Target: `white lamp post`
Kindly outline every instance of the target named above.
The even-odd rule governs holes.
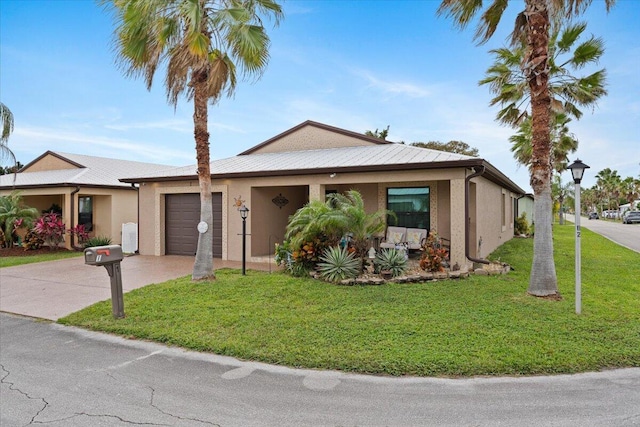
[[[248,216],[249,210],[244,204],[239,210],[243,222],[242,223],[242,275],[246,275],[246,220]]]
[[[580,239],[581,235],[580,224],[581,207],[580,198],[580,183],[585,170],[590,167],[578,159],[567,167],[571,171],[575,186],[575,228],[576,232],[575,243],[575,306],[576,314],[581,314],[581,250]]]

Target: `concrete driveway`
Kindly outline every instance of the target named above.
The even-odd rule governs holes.
[[[111,298],[110,279],[105,268],[85,265],[83,257],[74,258],[9,267],[0,269],[0,311],[40,318],[55,320],[93,304]],[[125,293],[134,289],[155,283],[159,283],[191,274],[194,258],[185,256],[138,256],[125,257],[121,264],[123,289]],[[215,268],[231,267],[238,268],[240,263],[214,260]],[[248,264],[248,269],[268,269],[268,265]]]

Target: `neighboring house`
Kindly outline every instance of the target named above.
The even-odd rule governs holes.
[[[529,225],[534,224],[533,218],[534,208],[534,195],[530,193],[526,193],[517,200],[517,213],[516,217],[518,217],[524,213],[526,214],[526,219]]]
[[[20,190],[25,204],[41,211],[49,211],[53,206],[62,209],[62,217],[67,229],[82,223],[90,232],[90,236],[109,236],[114,244],[122,243],[121,233],[122,223],[138,223],[138,205],[137,188],[133,185],[120,182],[118,178],[135,173],[157,173],[172,166],[145,163],[90,156],[47,151],[22,168],[15,176],[11,174],[0,176],[0,195],[8,195],[14,190]],[[66,248],[71,248],[75,243],[67,233],[65,243]]]
[[[451,264],[470,265],[466,252],[472,257],[484,257],[500,245],[513,237],[513,223],[517,199],[524,191],[484,159],[393,143],[315,122],[306,121],[234,157],[211,162],[214,221],[214,257],[231,260],[242,260],[242,222],[238,208],[244,204],[250,209],[247,225],[247,255],[252,261],[266,260],[274,251],[274,243],[282,242],[289,217],[310,200],[324,200],[326,193],[356,189],[363,195],[366,210],[393,209],[401,225],[436,230],[441,236],[451,240]],[[195,167],[189,166],[150,174],[132,174],[122,182],[139,184],[139,202],[142,213],[139,230],[140,254],[159,256],[167,254],[195,255],[200,211],[199,189]],[[468,214],[465,214],[465,189],[468,180]],[[469,177],[476,172],[483,172],[481,176]]]

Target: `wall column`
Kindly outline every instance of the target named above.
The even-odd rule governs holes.
[[[74,205],[74,225],[77,225],[77,194],[71,194],[74,188],[67,188],[63,196],[64,201],[62,220],[65,225],[67,229],[71,228],[72,218],[72,214],[71,210],[72,200]],[[67,249],[72,249],[71,244],[71,240],[69,232],[65,232],[64,237],[64,247]]]
[[[450,182],[450,201],[451,223],[451,249],[450,258],[451,266],[455,265],[456,263],[462,267],[468,265],[465,254],[465,223],[467,219],[465,217],[465,179],[452,179]]]
[[[320,201],[324,201],[325,199],[325,185],[323,184],[310,184],[309,187],[309,201],[319,200]]]

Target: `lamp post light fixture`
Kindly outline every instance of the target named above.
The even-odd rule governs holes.
[[[581,211],[580,194],[580,184],[585,170],[590,167],[582,162],[582,161],[578,159],[566,168],[571,171],[575,186],[575,233],[576,231],[575,242],[575,306],[576,314],[581,314],[581,248],[580,239],[581,235],[580,222]]]
[[[248,216],[249,210],[244,204],[239,210],[242,220],[242,275],[246,275],[246,220]]]

